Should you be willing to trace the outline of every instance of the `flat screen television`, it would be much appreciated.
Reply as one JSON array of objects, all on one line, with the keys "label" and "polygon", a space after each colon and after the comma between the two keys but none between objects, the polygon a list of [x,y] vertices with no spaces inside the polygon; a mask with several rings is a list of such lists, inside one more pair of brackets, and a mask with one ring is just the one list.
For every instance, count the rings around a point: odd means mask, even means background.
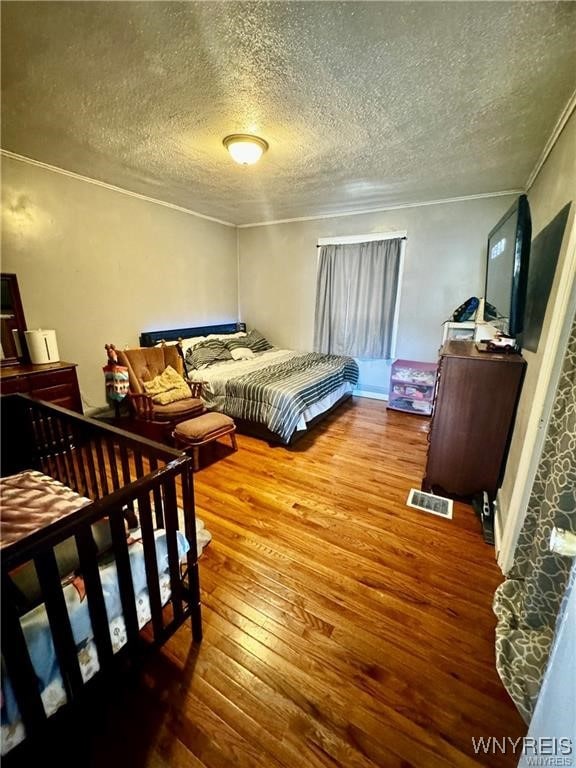
[{"label": "flat screen television", "polygon": [[531,220],[528,200],[526,195],[521,195],[490,232],[488,238],[484,314],[484,320],[497,328],[503,334],[514,337],[522,332],[524,319],[531,237]]}]

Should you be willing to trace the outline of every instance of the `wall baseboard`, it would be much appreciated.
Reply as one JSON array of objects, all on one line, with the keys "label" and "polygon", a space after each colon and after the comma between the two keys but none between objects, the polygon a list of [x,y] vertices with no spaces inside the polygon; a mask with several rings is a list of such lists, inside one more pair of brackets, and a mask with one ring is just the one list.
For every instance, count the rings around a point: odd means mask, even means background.
[{"label": "wall baseboard", "polygon": [[500,556],[502,537],[502,517],[501,513],[502,505],[502,495],[500,489],[498,489],[494,503],[494,530],[495,552],[496,561],[504,574],[503,564],[501,561]]},{"label": "wall baseboard", "polygon": [[380,393],[367,390],[354,390],[353,393],[354,396],[362,397],[370,399],[374,399],[384,401],[388,401],[389,398],[387,394]]}]

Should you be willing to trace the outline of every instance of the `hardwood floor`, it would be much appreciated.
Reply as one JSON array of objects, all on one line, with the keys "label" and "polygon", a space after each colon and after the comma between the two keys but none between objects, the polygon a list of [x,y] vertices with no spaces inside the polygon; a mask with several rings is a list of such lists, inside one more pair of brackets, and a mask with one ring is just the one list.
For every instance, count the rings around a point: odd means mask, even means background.
[{"label": "hardwood floor", "polygon": [[229,446],[207,446],[195,477],[196,511],[214,537],[201,559],[204,635],[202,646],[193,646],[189,627],[182,627],[161,651],[147,659],[141,679],[115,689],[114,701],[100,711],[98,729],[89,746],[91,765],[176,766],[259,766],[372,768],[376,766],[513,766],[519,760],[512,753],[475,756],[472,739],[489,736],[518,738],[526,729],[495,673],[492,595],[502,577],[470,507],[456,503],[452,522],[405,506],[410,487],[419,487],[425,465],[427,418],[390,411],[380,401],[352,401],[289,450],[239,435],[239,451],[231,454]]}]

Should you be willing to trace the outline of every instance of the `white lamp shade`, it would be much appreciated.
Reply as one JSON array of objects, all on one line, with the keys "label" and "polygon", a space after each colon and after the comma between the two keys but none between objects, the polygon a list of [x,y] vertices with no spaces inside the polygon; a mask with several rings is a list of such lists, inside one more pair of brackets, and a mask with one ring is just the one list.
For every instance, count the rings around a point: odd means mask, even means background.
[{"label": "white lamp shade", "polygon": [[237,164],[250,165],[257,162],[268,147],[267,142],[259,137],[239,134],[235,134],[227,137],[222,141]]}]

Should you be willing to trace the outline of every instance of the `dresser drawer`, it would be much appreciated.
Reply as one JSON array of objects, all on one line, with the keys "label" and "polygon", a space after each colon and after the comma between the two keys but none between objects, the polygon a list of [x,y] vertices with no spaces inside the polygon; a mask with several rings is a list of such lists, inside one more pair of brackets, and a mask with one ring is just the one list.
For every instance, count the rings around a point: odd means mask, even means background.
[{"label": "dresser drawer", "polygon": [[1,390],[3,394],[23,393],[44,401],[82,413],[82,402],[78,384],[75,366],[65,363],[60,363],[47,369],[41,366],[23,365],[16,369],[2,371]]},{"label": "dresser drawer", "polygon": [[20,393],[29,394],[29,379],[26,377],[21,377],[17,376],[5,379],[2,379],[0,389],[2,394],[11,394]]},{"label": "dresser drawer", "polygon": [[58,387],[44,390],[34,393],[35,398],[73,411],[82,412],[79,406],[77,396],[68,388],[63,388]]},{"label": "dresser drawer", "polygon": [[74,391],[70,384],[61,384],[56,386],[38,388],[34,387],[31,392],[31,397],[53,403],[64,398],[72,398]]},{"label": "dresser drawer", "polygon": [[50,387],[64,385],[76,385],[76,374],[74,368],[47,371],[44,373],[36,373],[30,377],[31,389],[34,391]]},{"label": "dresser drawer", "polygon": [[32,397],[42,400],[82,413],[81,399],[75,374],[71,382],[65,383],[59,383],[53,386],[46,386],[39,388],[36,387],[36,382],[32,382],[33,387],[30,393]]}]

